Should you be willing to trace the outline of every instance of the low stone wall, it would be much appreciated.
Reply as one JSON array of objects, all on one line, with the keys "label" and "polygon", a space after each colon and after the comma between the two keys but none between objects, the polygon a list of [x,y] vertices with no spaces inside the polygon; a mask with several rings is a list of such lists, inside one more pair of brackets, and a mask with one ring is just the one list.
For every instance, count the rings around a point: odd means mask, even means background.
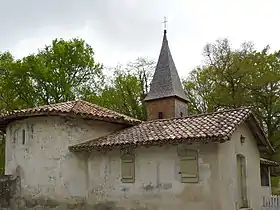
[{"label": "low stone wall", "polygon": [[[108,201],[109,202],[104,202],[93,205],[85,204],[87,203],[66,204],[47,199],[40,199],[38,198],[30,200],[31,199],[22,199],[24,198],[13,201],[9,208],[6,209],[9,210],[28,210],[32,209],[39,210],[70,210],[68,209],[75,210],[126,210],[126,209],[122,207],[118,207],[116,203]],[[132,210],[149,210],[145,208],[137,208],[135,209],[129,209]]]},{"label": "low stone wall", "polygon": [[[68,201],[70,202],[56,201],[55,199],[51,199],[46,197],[23,197],[22,192],[21,185],[19,176],[5,175],[0,177],[0,210],[32,210],[30,209],[39,210],[66,210],[70,209],[75,210],[127,210],[126,208],[118,206],[117,202],[107,201],[102,202],[92,205],[88,204],[84,199],[78,198],[74,198]],[[135,208],[131,208],[128,210],[148,210],[148,208],[141,206]]]},{"label": "low stone wall", "polygon": [[159,210],[159,208],[149,208],[145,206],[141,206],[140,204],[134,207],[127,208],[119,206],[117,202],[110,201],[106,201],[91,205],[85,202],[81,202],[74,203],[73,201],[69,203],[59,202],[51,199],[43,198],[27,198],[17,197],[16,199],[12,199],[9,206],[4,207],[0,208],[2,210],[32,210],[30,209],[39,210],[72,210]]},{"label": "low stone wall", "polygon": [[16,194],[17,190],[17,188],[19,185],[19,177],[17,177],[10,175],[3,175],[1,176],[0,177],[0,208],[8,208],[11,204],[13,198]]},{"label": "low stone wall", "polygon": [[[17,189],[18,184],[17,180],[12,180],[7,188],[10,186],[11,188],[8,194],[8,188],[6,193],[5,201],[1,201],[0,208],[2,210],[59,210],[114,210],[149,210],[151,209],[144,206],[139,206],[132,208],[127,209],[123,207],[118,206],[117,202],[110,201],[106,201],[95,204],[90,205],[85,201],[81,201],[83,200],[78,201],[74,198],[70,202],[55,201],[57,200],[44,197],[21,197]],[[153,210],[158,210],[157,208],[153,208]]]},{"label": "low stone wall", "polygon": [[[95,204],[91,204],[91,205],[87,203],[86,198],[77,197],[73,197],[66,201],[58,201],[53,198],[42,197],[32,196],[24,196],[24,188],[22,188],[21,183],[20,174],[18,169],[16,175],[4,175],[0,176],[0,210],[32,210],[30,209],[39,210],[66,210],[70,209],[75,210],[132,210],[147,210],[151,209],[141,205],[135,205],[138,207],[134,207],[128,208],[120,207],[117,202],[109,201],[105,201]],[[153,210],[158,210],[157,208],[153,208]]]}]

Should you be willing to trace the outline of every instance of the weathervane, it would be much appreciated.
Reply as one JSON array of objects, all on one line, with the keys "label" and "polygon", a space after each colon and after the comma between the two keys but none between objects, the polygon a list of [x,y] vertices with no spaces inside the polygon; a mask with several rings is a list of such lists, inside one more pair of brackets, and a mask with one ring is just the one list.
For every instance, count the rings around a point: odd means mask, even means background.
[{"label": "weathervane", "polygon": [[164,21],[162,22],[164,25],[164,30],[168,29],[167,28],[167,21],[168,23],[167,18],[168,17],[164,16]]}]

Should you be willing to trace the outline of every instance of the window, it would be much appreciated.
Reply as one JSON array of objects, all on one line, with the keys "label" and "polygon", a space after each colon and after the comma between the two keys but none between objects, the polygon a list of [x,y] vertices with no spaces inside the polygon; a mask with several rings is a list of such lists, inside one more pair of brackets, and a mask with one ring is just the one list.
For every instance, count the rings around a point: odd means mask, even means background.
[{"label": "window", "polygon": [[265,165],[261,165],[260,168],[261,182],[261,186],[269,186],[269,168],[266,166]]},{"label": "window", "polygon": [[184,152],[181,152],[180,157],[180,168],[181,182],[184,183],[197,183],[199,182],[198,163],[198,152],[195,150],[193,150],[185,149]]},{"label": "window", "polygon": [[162,112],[158,112],[158,119],[163,119],[163,113]]},{"label": "window", "polygon": [[122,156],[121,161],[121,181],[124,183],[134,183],[135,181],[135,156],[131,154],[126,154]]},{"label": "window", "polygon": [[180,116],[183,117],[183,112],[180,112]]},{"label": "window", "polygon": [[22,144],[24,145],[26,142],[26,133],[24,128],[22,131]]}]

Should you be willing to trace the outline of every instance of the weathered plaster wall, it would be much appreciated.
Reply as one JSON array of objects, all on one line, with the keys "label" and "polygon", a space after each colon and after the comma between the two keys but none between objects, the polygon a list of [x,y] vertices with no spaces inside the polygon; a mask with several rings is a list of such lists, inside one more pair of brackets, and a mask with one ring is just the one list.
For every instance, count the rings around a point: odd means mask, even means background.
[{"label": "weathered plaster wall", "polygon": [[[221,144],[193,145],[189,147],[199,149],[199,173],[200,179],[199,183],[189,184],[180,183],[179,166],[179,159],[176,146],[168,145],[161,147],[152,147],[146,148],[140,147],[135,150],[136,156],[136,183],[128,184],[121,183],[120,170],[121,170],[120,151],[114,150],[104,154],[97,152],[92,152],[88,154],[79,153],[75,154],[68,151],[68,146],[90,138],[102,136],[121,128],[117,125],[90,121],[86,122],[80,119],[68,120],[57,117],[39,117],[28,119],[13,123],[7,128],[6,159],[6,174],[14,174],[19,165],[21,180],[21,193],[24,197],[24,204],[19,200],[19,205],[31,208],[39,204],[44,209],[51,207],[58,209],[68,209],[70,204],[72,209],[85,209],[87,205],[95,206],[95,209],[144,210],[168,210],[172,209],[189,210],[235,210],[237,198],[236,167],[236,154],[243,154],[246,158],[249,201],[254,210],[260,210],[261,202],[261,194],[259,160],[259,153],[255,142],[250,132],[243,124],[234,134],[231,141]],[[26,143],[22,146],[22,129],[26,129]],[[241,146],[240,139],[241,134],[246,138],[245,143]]]},{"label": "weathered plaster wall", "polygon": [[[6,174],[14,174],[18,165],[20,169],[21,185],[21,194],[25,197],[40,197],[52,199],[59,201],[64,201],[84,198],[87,194],[86,190],[87,186],[87,163],[83,155],[75,155],[68,150],[68,146],[79,142],[105,135],[121,128],[119,125],[95,121],[85,121],[81,119],[66,119],[58,117],[36,117],[23,120],[10,124],[7,129],[6,150]],[[26,131],[25,144],[22,143],[22,129]]]},{"label": "weathered plaster wall", "polygon": [[[252,134],[245,124],[244,124],[236,130],[232,136],[231,141],[221,144],[219,144],[218,151],[219,170],[220,182],[221,188],[220,186],[219,190],[221,205],[221,209],[236,210],[237,200],[238,202],[237,177],[237,166],[236,155],[240,154],[244,155],[246,159],[247,185],[247,193],[250,206],[255,210],[260,210],[261,206],[261,193],[262,193],[260,177],[260,157],[256,142]],[[245,138],[245,142],[241,145],[240,137],[242,134]]]},{"label": "weathered plaster wall", "polygon": [[179,167],[179,158],[177,154],[177,147],[169,145],[161,147],[137,148],[135,152],[135,183],[121,183],[121,171],[120,153],[118,149],[110,152],[105,155],[97,152],[90,154],[88,161],[88,169],[89,173],[88,180],[88,190],[89,194],[88,199],[88,203],[95,203],[106,200],[117,202],[117,205],[126,209],[168,210],[172,209],[189,210],[219,210],[218,205],[219,199],[215,193],[219,187],[217,161],[217,144],[210,144],[199,147],[199,175],[200,179],[199,183],[187,184],[180,182]]}]

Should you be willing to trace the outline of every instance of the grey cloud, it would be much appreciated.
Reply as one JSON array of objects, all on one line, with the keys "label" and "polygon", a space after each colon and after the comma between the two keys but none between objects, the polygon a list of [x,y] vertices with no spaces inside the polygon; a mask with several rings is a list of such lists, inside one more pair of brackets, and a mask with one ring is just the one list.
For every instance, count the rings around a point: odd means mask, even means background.
[{"label": "grey cloud", "polygon": [[25,1],[17,0],[0,0],[0,50],[9,46],[13,46],[17,42],[26,37],[33,36],[38,28],[49,27],[58,27],[75,30],[85,25],[86,20],[90,23],[89,27],[97,33],[99,37],[103,38],[109,42],[120,47],[130,50],[134,47],[138,48],[144,45],[148,46],[156,41],[157,33],[162,26],[159,21],[162,18],[160,14],[160,8],[164,7],[163,1],[148,0],[139,1],[129,0],[135,3],[135,7],[127,7],[127,1],[121,0],[51,0],[44,1],[40,0],[29,0]]}]

